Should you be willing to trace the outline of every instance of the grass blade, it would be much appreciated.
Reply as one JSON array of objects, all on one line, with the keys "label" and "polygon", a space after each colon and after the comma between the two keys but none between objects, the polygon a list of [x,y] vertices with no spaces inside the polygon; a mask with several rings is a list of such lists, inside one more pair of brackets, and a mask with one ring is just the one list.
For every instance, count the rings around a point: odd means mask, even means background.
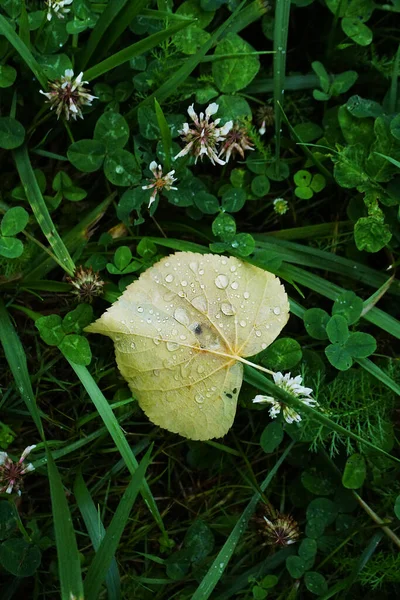
[{"label": "grass blade", "polygon": [[0,340],[3,346],[5,356],[15,381],[16,386],[42,438],[44,437],[40,414],[36,402],[27,366],[26,356],[23,347],[16,331],[12,323],[8,312],[2,300],[0,298]]},{"label": "grass blade", "polygon": [[224,545],[213,562],[207,573],[192,597],[192,600],[207,600],[210,596],[226,568],[229,561],[233,554],[238,542],[243,534],[252,516],[261,497],[261,492],[264,492],[267,488],[281,465],[289,454],[294,444],[292,441],[276,463],[260,486],[260,491],[255,493],[239,519]]},{"label": "grass blade", "polygon": [[105,9],[98,20],[88,39],[78,60],[79,69],[83,70],[89,62],[98,45],[101,41],[106,31],[114,19],[123,8],[127,1],[128,0],[112,0],[107,3]]},{"label": "grass blade", "polygon": [[91,81],[96,78],[113,69],[130,60],[134,57],[143,54],[159,44],[166,39],[190,25],[194,20],[179,23],[163,31],[158,32],[149,36],[144,39],[129,46],[118,52],[94,66],[85,71],[84,76],[86,80]]},{"label": "grass blade", "polygon": [[98,56],[101,57],[105,56],[114,43],[118,40],[125,30],[133,20],[149,2],[149,0],[129,0],[115,18],[112,24],[112,27],[109,27],[104,37],[103,37],[101,46],[99,49]]},{"label": "grass blade", "polygon": [[166,171],[169,171],[171,167],[171,153],[172,141],[171,132],[161,107],[155,97],[154,101],[155,105],[155,110],[158,123],[160,129],[161,137],[162,142],[165,155],[165,164],[164,166]]},{"label": "grass blade", "polygon": [[47,239],[53,251],[58,263],[69,275],[73,275],[75,269],[75,265],[66,247],[58,233],[54,225],[40,190],[30,162],[26,146],[24,145],[14,151],[14,158],[23,187],[30,205],[38,223]]},{"label": "grass blade", "polygon": [[86,576],[84,586],[86,600],[98,600],[100,589],[115,553],[129,517],[132,508],[141,487],[142,487],[147,467],[150,461],[150,455],[152,447],[150,447],[132,478],[118,506],[104,537],[101,542],[97,552]]},{"label": "grass blade", "polygon": [[271,396],[277,398],[283,403],[293,408],[301,413],[304,413],[317,422],[324,426],[371,448],[375,451],[389,458],[395,462],[400,463],[400,459],[388,453],[367,440],[339,425],[317,410],[303,403],[302,401],[288,393],[263,375],[257,371],[255,367],[244,365],[244,379],[254,387],[261,390]]},{"label": "grass blade", "polygon": [[43,88],[43,89],[47,89],[47,80],[40,66],[28,48],[4,17],[0,13],[0,34],[4,35],[5,37],[13,47],[33,73]]},{"label": "grass blade", "polygon": [[273,60],[274,94],[275,130],[275,163],[277,171],[279,171],[280,150],[281,128],[282,115],[281,110],[281,106],[283,106],[283,100],[285,79],[286,63],[286,57],[290,8],[290,0],[277,0],[275,11],[274,42],[273,48],[275,52]]},{"label": "grass blade", "polygon": [[368,359],[356,359],[356,362],[363,368],[380,381],[395,393],[400,396],[400,386],[388,375],[374,363]]},{"label": "grass blade", "polygon": [[[74,495],[89,535],[90,539],[95,550],[97,552],[104,537],[106,532],[101,520],[98,512],[87,487],[83,479],[81,472],[79,472],[74,483]],[[121,598],[120,579],[117,563],[113,556],[105,579],[108,593],[108,600],[118,600]]]},{"label": "grass blade", "polygon": [[80,562],[80,557],[67,500],[59,472],[50,451],[47,454],[48,472],[55,534],[57,551],[60,582],[61,600],[70,600],[75,597],[78,600],[83,600],[84,596]]},{"label": "grass blade", "polygon": [[[80,380],[94,404],[108,431],[126,464],[128,469],[133,476],[138,467],[138,463],[109,404],[89,372],[84,366],[78,365],[66,358]],[[165,531],[161,516],[158,510],[156,503],[146,482],[144,482],[141,492],[143,497],[157,524],[164,533]]]}]

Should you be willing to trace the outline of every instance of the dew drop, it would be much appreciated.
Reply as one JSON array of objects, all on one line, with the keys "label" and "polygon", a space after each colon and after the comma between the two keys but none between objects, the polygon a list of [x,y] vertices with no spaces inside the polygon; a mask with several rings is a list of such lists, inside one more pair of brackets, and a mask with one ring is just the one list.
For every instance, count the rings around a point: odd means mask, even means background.
[{"label": "dew drop", "polygon": [[160,375],[160,371],[156,369],[153,370],[153,375],[157,377]]},{"label": "dew drop", "polygon": [[202,404],[203,403],[205,399],[203,395],[199,393],[195,395],[195,401],[200,404]]},{"label": "dew drop", "polygon": [[199,365],[197,369],[197,372],[200,374],[204,373],[205,369],[203,365]]},{"label": "dew drop", "polygon": [[261,337],[262,333],[260,330],[257,330],[256,329],[255,334],[257,337]]},{"label": "dew drop", "polygon": [[243,297],[246,299],[248,299],[250,296],[249,292],[244,292]]},{"label": "dew drop", "polygon": [[189,284],[188,283],[186,280],[183,280],[181,283],[182,286],[185,287]]},{"label": "dew drop", "polygon": [[228,277],[224,274],[220,274],[216,277],[215,281],[215,285],[220,289],[224,289],[228,286],[229,282]]},{"label": "dew drop", "polygon": [[182,290],[178,292],[178,296],[183,298],[184,296],[185,298],[185,292],[183,292]]},{"label": "dew drop", "polygon": [[121,165],[117,165],[115,168],[116,173],[118,174],[122,174],[124,171],[124,167]]},{"label": "dew drop", "polygon": [[236,270],[236,268],[233,264],[230,268],[231,273],[232,272],[235,272]]},{"label": "dew drop", "polygon": [[273,311],[273,312],[275,315],[279,315],[281,313],[280,306],[279,308],[278,306],[274,308]]},{"label": "dew drop", "polygon": [[199,270],[199,275],[204,275],[204,270],[202,269]]},{"label": "dew drop", "polygon": [[186,326],[189,325],[190,321],[187,312],[182,308],[177,308],[174,312],[174,316],[175,320],[182,324]]},{"label": "dew drop", "polygon": [[165,280],[167,283],[171,283],[173,281],[174,277],[172,274],[167,274],[165,278]]},{"label": "dew drop", "polygon": [[190,268],[192,272],[197,273],[198,269],[198,263],[196,262],[190,262],[189,267]]},{"label": "dew drop", "polygon": [[159,338],[153,338],[153,341],[155,345],[159,345],[161,341]]},{"label": "dew drop", "polygon": [[178,349],[179,348],[179,344],[178,343],[169,341],[166,345],[168,351],[174,351]]},{"label": "dew drop", "polygon": [[236,312],[234,308],[231,303],[225,302],[221,304],[221,309],[222,313],[228,316],[234,315]]},{"label": "dew drop", "polygon": [[241,320],[240,322],[240,326],[242,327],[246,327],[247,323],[245,320]]},{"label": "dew drop", "polygon": [[236,281],[234,281],[233,283],[232,281],[231,288],[235,290],[238,289],[239,285],[240,284]]},{"label": "dew drop", "polygon": [[207,310],[207,301],[205,297],[203,296],[198,296],[194,298],[193,298],[191,302],[194,307],[201,312],[205,313]]},{"label": "dew drop", "polygon": [[265,342],[261,344],[261,347],[264,351],[267,347],[267,344]]},{"label": "dew drop", "polygon": [[137,309],[137,310],[139,313],[143,313],[143,309],[144,311],[143,307],[140,307],[140,305]]},{"label": "dew drop", "polygon": [[131,342],[130,346],[132,350],[135,350],[136,348],[136,344],[133,342]]}]

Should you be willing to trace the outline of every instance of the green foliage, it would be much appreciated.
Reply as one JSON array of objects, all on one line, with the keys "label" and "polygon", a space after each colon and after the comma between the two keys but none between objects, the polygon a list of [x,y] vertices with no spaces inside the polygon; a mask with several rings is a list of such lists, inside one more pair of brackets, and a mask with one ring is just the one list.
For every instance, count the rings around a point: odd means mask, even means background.
[{"label": "green foliage", "polygon": [[[330,597],[393,597],[399,584],[398,529],[400,510],[397,457],[398,346],[400,161],[399,51],[394,24],[400,9],[398,2],[376,4],[370,0],[280,1],[188,0],[173,2],[73,0],[59,18],[47,3],[0,0],[0,407],[0,565],[3,597],[71,597],[107,598],[170,599]],[[229,254],[277,274],[287,293],[292,311],[282,334],[251,358],[271,382],[270,371],[299,376],[318,404],[313,408],[291,394],[300,422],[286,423],[284,390],[272,384],[268,392],[245,374],[234,427],[223,439],[190,443],[151,424],[118,374],[110,344],[94,336],[88,339],[82,331],[152,264],[176,251]],[[54,93],[69,69],[82,76],[84,92],[95,98],[81,97],[82,120],[69,103],[59,115],[40,91]],[[26,445],[36,445],[33,473],[22,475],[20,493],[5,494],[7,457],[16,465]],[[276,419],[270,404],[252,404],[252,398],[266,392],[282,407]],[[289,545],[276,525],[280,520],[301,533]],[[249,307],[249,317],[274,308],[265,299]],[[198,131],[204,144],[191,145],[197,117],[204,122]],[[179,366],[203,381],[197,363]],[[146,368],[152,369],[152,345],[142,357]],[[216,141],[213,128],[225,126],[234,125]],[[145,473],[150,454],[138,461],[152,443],[154,460]],[[242,291],[228,286],[217,302]],[[163,173],[155,177],[153,160]],[[156,319],[173,318],[160,312]]]}]

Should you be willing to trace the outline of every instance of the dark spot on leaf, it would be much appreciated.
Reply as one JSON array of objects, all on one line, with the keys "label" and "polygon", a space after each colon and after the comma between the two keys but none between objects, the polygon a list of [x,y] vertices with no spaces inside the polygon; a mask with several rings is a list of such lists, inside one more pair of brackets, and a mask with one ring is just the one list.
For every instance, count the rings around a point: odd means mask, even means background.
[{"label": "dark spot on leaf", "polygon": [[233,398],[233,395],[231,393],[225,392],[225,395],[229,398],[231,398],[229,399]]},{"label": "dark spot on leaf", "polygon": [[237,388],[234,388],[232,391],[233,394],[236,394],[237,392]]},{"label": "dark spot on leaf", "polygon": [[195,329],[194,327],[194,332],[196,335],[200,335],[202,332],[202,328],[200,324],[196,324]]}]

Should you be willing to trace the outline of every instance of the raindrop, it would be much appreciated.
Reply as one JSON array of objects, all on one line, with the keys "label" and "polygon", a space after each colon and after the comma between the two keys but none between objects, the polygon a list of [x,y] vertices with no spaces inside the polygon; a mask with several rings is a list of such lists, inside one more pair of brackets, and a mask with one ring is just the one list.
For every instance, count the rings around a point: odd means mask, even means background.
[{"label": "raindrop", "polygon": [[124,167],[120,165],[117,165],[115,168],[116,173],[118,174],[122,174],[124,171]]},{"label": "raindrop", "polygon": [[166,345],[168,351],[174,351],[178,349],[179,348],[179,344],[178,343],[169,341]]},{"label": "raindrop", "polygon": [[131,342],[130,346],[132,350],[135,350],[136,348],[136,344],[133,342]]},{"label": "raindrop", "polygon": [[194,307],[201,312],[206,312],[207,310],[207,301],[205,297],[203,296],[198,296],[194,298],[193,298],[191,302]]},{"label": "raindrop", "polygon": [[182,308],[177,308],[174,312],[174,316],[175,320],[182,324],[186,326],[189,325],[190,321],[187,312]]},{"label": "raindrop", "polygon": [[178,294],[179,297],[185,297],[185,293],[183,291],[179,291]]},{"label": "raindrop", "polygon": [[153,338],[153,341],[155,345],[159,345],[161,341],[159,338]]},{"label": "raindrop", "polygon": [[143,309],[144,311],[143,307],[140,307],[140,305],[137,309],[137,310],[139,313],[143,313]]},{"label": "raindrop", "polygon": [[153,370],[153,375],[157,377],[160,375],[160,371],[156,369]]},{"label": "raindrop", "polygon": [[267,344],[265,342],[261,344],[261,347],[263,350],[267,348]]},{"label": "raindrop", "polygon": [[196,262],[191,262],[189,265],[190,268],[192,272],[197,273],[198,267],[198,263]]},{"label": "raindrop", "polygon": [[262,333],[260,330],[257,330],[256,329],[255,334],[257,337],[261,337]]},{"label": "raindrop", "polygon": [[277,308],[276,306],[273,310],[273,312],[275,315],[279,315],[281,311],[280,309],[281,308],[277,306]]},{"label": "raindrop", "polygon": [[174,278],[172,274],[168,274],[167,276],[166,274],[165,280],[167,283],[171,283],[172,282]]},{"label": "raindrop", "polygon": [[241,327],[245,327],[247,324],[248,323],[244,320],[242,320],[241,319],[240,324]]},{"label": "raindrop", "polygon": [[228,277],[224,274],[220,274],[216,277],[215,281],[215,285],[220,289],[224,289],[228,286],[229,282]]},{"label": "raindrop", "polygon": [[223,304],[222,302],[221,309],[222,313],[223,313],[228,316],[234,315],[236,312],[234,308],[231,303],[224,302]]},{"label": "raindrop", "polygon": [[249,292],[245,291],[247,292],[244,292],[243,297],[246,299],[248,299],[250,296]]},{"label": "raindrop", "polygon": [[195,401],[200,404],[202,404],[203,403],[205,398],[204,397],[202,394],[199,393],[195,395]]},{"label": "raindrop", "polygon": [[199,374],[204,373],[205,369],[203,365],[199,365],[197,369],[197,371]]},{"label": "raindrop", "polygon": [[230,268],[231,273],[232,272],[235,272],[236,270],[236,268],[233,264]]},{"label": "raindrop", "polygon": [[233,283],[232,281],[231,288],[235,290],[238,289],[239,285],[240,284],[236,281],[234,281]]},{"label": "raindrop", "polygon": [[182,286],[185,287],[188,285],[187,281],[185,280],[184,279],[181,283]]}]

